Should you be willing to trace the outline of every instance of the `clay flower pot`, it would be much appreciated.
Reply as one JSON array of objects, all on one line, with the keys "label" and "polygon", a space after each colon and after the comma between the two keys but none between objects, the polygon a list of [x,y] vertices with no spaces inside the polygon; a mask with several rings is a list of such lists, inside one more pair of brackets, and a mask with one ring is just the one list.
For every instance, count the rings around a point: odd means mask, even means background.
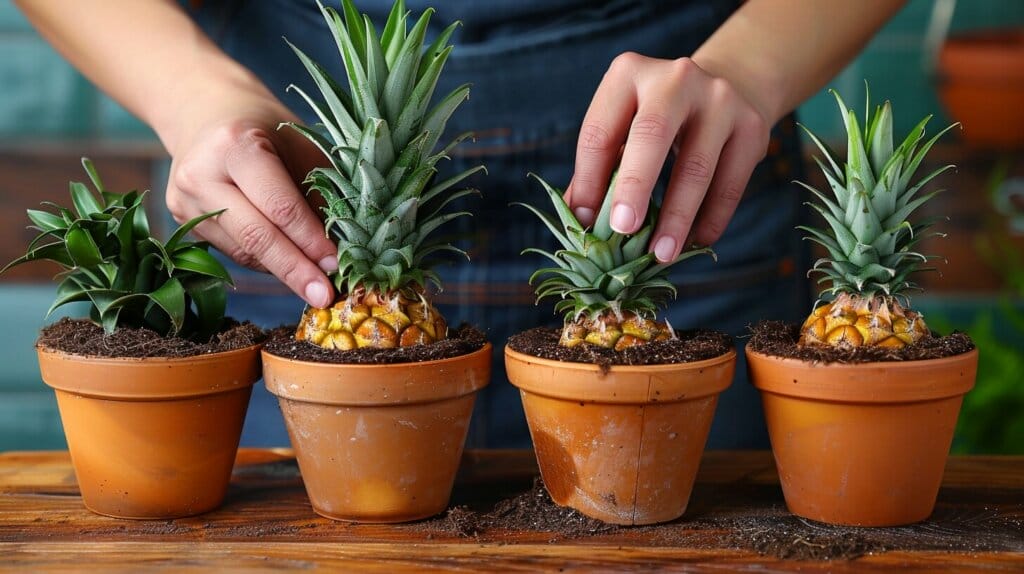
[{"label": "clay flower pot", "polygon": [[43,381],[54,389],[75,472],[85,506],[96,513],[119,518],[146,519],[168,519],[205,513],[221,505],[229,482],[252,386],[260,378],[259,345],[243,349],[186,358],[106,358],[72,355],[42,347],[36,348]]},{"label": "clay flower pot", "polygon": [[953,36],[946,41],[939,54],[938,73],[939,96],[951,116],[963,125],[962,136],[967,143],[983,147],[1014,148],[1024,145],[1024,83],[1024,29],[1005,29],[975,32]]},{"label": "clay flower pot", "polygon": [[852,364],[818,364],[746,350],[751,381],[761,391],[770,438],[787,506],[796,515],[827,523],[861,526],[890,526],[908,524],[926,519],[933,511],[963,396],[974,384],[978,358],[978,349],[956,356],[930,360]]},{"label": "clay flower pot", "polygon": [[330,519],[364,522],[390,523],[410,521],[435,515],[446,510],[463,449],[476,393],[489,382],[491,345],[487,344],[479,350],[457,357],[426,362],[372,365],[331,364],[291,360],[263,351],[264,377],[268,390],[278,396],[306,489],[315,512]]},{"label": "clay flower pot", "polygon": [[597,365],[543,359],[505,348],[506,371],[512,384],[519,387],[543,481],[555,503],[575,509],[588,516],[614,524],[649,524],[673,520],[685,512],[716,406],[718,395],[732,383],[736,357],[735,350],[713,359],[681,364],[642,366],[613,366],[604,374]]}]

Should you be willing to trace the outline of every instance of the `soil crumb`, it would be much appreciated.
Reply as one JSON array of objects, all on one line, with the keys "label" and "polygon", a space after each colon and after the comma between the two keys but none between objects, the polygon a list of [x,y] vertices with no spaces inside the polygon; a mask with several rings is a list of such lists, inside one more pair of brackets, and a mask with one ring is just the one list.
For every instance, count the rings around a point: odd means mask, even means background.
[{"label": "soil crumb", "polygon": [[491,510],[484,512],[475,511],[466,506],[454,506],[442,517],[423,523],[431,530],[462,537],[477,536],[488,530],[496,529],[516,532],[521,531],[538,531],[549,532],[564,538],[577,538],[615,531],[618,527],[586,516],[571,508],[559,506],[552,501],[541,479],[536,478],[530,490],[498,502]]},{"label": "soil crumb", "polygon": [[944,358],[968,352],[974,349],[975,345],[968,335],[958,331],[946,336],[929,336],[914,344],[899,348],[866,347],[848,348],[840,348],[820,346],[797,346],[800,325],[791,325],[777,321],[762,321],[749,328],[752,334],[748,344],[749,348],[760,353],[778,357],[798,359],[818,363],[855,363],[911,361]]},{"label": "soil crumb", "polygon": [[240,349],[261,343],[267,338],[263,330],[248,321],[240,323],[232,319],[226,319],[224,328],[208,342],[202,343],[178,337],[166,337],[146,328],[119,327],[108,336],[102,327],[86,319],[63,318],[55,323],[43,328],[36,346],[82,356],[113,358],[182,358],[223,352]]},{"label": "soil crumb", "polygon": [[[689,548],[703,550],[728,549],[745,550],[786,560],[840,561],[853,560],[861,556],[899,550],[953,552],[1023,551],[1024,544],[1019,535],[1023,508],[1016,491],[978,493],[977,489],[943,489],[933,515],[927,521],[907,526],[874,528],[828,525],[789,514],[777,484],[696,484],[687,513],[673,522],[642,526],[609,525],[553,503],[539,477],[531,488],[488,505],[454,506],[444,515],[402,527],[424,533],[429,540],[439,537],[471,538],[482,543],[531,540],[530,533],[543,533],[549,544],[597,537],[607,545]],[[996,508],[963,502],[976,499],[1003,500]]]},{"label": "soil crumb", "polygon": [[676,331],[677,339],[643,344],[618,351],[585,343],[569,348],[558,344],[562,329],[541,327],[522,332],[510,337],[508,344],[513,350],[536,357],[567,362],[596,364],[605,369],[614,365],[650,365],[686,363],[719,357],[733,348],[733,340],[729,335],[711,330],[698,330]]},{"label": "soil crumb", "polygon": [[464,355],[481,349],[487,342],[484,333],[475,327],[464,324],[450,331],[447,339],[432,344],[390,349],[372,349],[368,348],[345,351],[325,349],[305,341],[298,341],[294,338],[295,326],[285,326],[271,330],[264,350],[272,354],[289,359],[312,362],[342,364],[386,364],[420,362],[452,358]]}]

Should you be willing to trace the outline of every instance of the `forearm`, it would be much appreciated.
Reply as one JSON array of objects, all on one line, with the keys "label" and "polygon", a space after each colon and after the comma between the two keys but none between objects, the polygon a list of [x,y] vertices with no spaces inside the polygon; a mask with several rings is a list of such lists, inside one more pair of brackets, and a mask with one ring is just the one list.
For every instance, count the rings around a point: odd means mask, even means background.
[{"label": "forearm", "polygon": [[905,4],[905,0],[864,0],[854,6],[846,0],[749,0],[693,54],[693,60],[711,75],[728,79],[772,124],[819,89],[853,59],[878,29]]},{"label": "forearm", "polygon": [[218,101],[227,101],[232,91],[243,88],[265,92],[264,87],[250,72],[223,53],[173,0],[76,0],[72,2],[56,2],[52,0],[14,0],[44,37],[76,67],[107,93],[151,126],[172,153],[185,130],[181,123],[189,121],[182,112],[186,109],[216,108]]}]

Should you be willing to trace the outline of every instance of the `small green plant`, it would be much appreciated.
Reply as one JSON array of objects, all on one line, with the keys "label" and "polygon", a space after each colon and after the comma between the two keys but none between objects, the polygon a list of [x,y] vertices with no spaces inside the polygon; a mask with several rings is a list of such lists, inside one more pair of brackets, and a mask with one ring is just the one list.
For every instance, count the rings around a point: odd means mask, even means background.
[{"label": "small green plant", "polygon": [[26,254],[5,266],[0,273],[27,262],[46,260],[55,262],[64,269],[55,277],[59,282],[55,300],[48,312],[71,302],[89,302],[91,319],[102,326],[108,335],[120,326],[148,328],[166,336],[178,336],[205,341],[222,327],[226,302],[226,286],[232,283],[224,266],[208,253],[209,244],[185,240],[186,234],[201,222],[222,212],[206,213],[181,225],[165,244],[152,236],[143,205],[144,192],[113,193],[106,190],[92,163],[84,157],[82,163],[98,195],[81,182],[70,182],[73,210],[48,202],[43,203],[49,210],[28,210],[28,217],[40,233],[30,243]]},{"label": "small green plant", "polygon": [[710,248],[698,248],[683,252],[673,261],[659,264],[647,248],[657,220],[658,206],[651,201],[644,227],[632,236],[613,231],[610,225],[614,178],[592,228],[585,229],[572,212],[562,196],[562,191],[551,186],[541,178],[534,176],[544,187],[558,217],[526,204],[516,203],[532,211],[548,228],[563,247],[552,254],[533,247],[523,250],[545,256],[558,266],[538,269],[529,280],[531,284],[543,278],[536,286],[537,300],[554,296],[559,298],[554,311],[564,314],[565,322],[560,344],[570,348],[584,342],[618,350],[648,342],[674,338],[675,334],[665,321],[657,322],[654,318],[656,310],[677,293],[675,287],[667,278],[669,267],[698,254],[716,255]]}]

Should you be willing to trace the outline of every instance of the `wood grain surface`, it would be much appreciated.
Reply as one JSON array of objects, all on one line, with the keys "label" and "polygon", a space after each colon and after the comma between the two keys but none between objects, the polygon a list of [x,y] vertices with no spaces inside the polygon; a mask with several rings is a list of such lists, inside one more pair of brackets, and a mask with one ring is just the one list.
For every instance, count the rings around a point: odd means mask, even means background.
[{"label": "wood grain surface", "polygon": [[[1024,572],[1024,457],[951,457],[935,513],[929,521],[909,527],[876,529],[832,527],[792,517],[785,510],[770,452],[706,452],[688,513],[671,524],[648,527],[620,528],[568,535],[546,528],[458,530],[446,516],[406,525],[368,525],[333,522],[316,516],[309,506],[292,454],[286,450],[242,449],[227,500],[220,510],[197,517],[167,521],[125,521],[94,515],[82,507],[69,458],[65,452],[13,452],[0,454],[0,570],[34,571],[59,570],[138,571],[142,569],[194,571],[318,569],[381,572],[461,571],[465,572],[602,571],[824,572],[897,571],[946,572]],[[469,451],[465,456],[452,503],[483,514],[503,500],[530,490],[536,473],[534,458],[529,451]]]}]

